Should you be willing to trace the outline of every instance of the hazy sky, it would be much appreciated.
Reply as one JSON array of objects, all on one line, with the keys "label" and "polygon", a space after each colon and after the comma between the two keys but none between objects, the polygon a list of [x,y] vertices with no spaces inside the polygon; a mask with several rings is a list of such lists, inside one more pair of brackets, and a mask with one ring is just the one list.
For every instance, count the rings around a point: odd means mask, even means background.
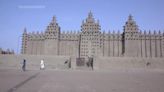
[{"label": "hazy sky", "polygon": [[28,32],[37,31],[45,31],[46,27],[49,23],[54,15],[55,15],[59,24],[61,28],[61,32],[63,30],[67,31],[72,30],[80,30],[80,25],[81,27],[82,20],[86,18],[90,10],[92,11],[95,19],[99,19],[100,25],[101,25],[101,29],[106,31],[111,30],[118,30],[122,31],[124,25],[126,21],[129,14],[132,14],[139,27],[139,29],[144,30],[159,30],[163,31],[164,29],[164,0],[0,0],[0,12],[1,10],[0,17],[0,47],[4,49],[10,48],[15,50],[16,53],[19,48],[19,52],[21,48],[21,39],[20,37],[22,34],[24,27],[26,27]]}]

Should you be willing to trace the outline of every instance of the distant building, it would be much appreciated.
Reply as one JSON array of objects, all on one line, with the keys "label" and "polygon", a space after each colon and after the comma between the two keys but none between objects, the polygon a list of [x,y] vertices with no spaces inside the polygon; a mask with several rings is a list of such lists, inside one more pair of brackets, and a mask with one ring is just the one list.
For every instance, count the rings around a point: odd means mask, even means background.
[{"label": "distant building", "polygon": [[26,29],[24,29],[24,31],[22,41],[22,48],[21,53],[23,54],[36,55],[61,55],[68,56],[85,57],[83,58],[90,57],[100,56],[105,57],[164,57],[164,33],[160,31],[152,33],[149,30],[148,34],[146,31],[143,32],[139,30],[138,26],[134,20],[133,19],[131,15],[129,15],[128,19],[124,26],[123,33],[113,31],[113,33],[107,32],[109,33],[101,32],[101,27],[98,21],[95,20],[92,13],[90,12],[89,11],[88,17],[82,23],[81,27],[81,31],[75,32],[69,31],[65,32],[61,32],[61,31],[60,27],[56,21],[56,19],[54,16],[44,33],[38,33],[40,32],[34,33],[27,33]]},{"label": "distant building", "polygon": [[0,54],[15,54],[14,50],[9,50],[11,49],[3,50],[1,47],[0,49]]}]

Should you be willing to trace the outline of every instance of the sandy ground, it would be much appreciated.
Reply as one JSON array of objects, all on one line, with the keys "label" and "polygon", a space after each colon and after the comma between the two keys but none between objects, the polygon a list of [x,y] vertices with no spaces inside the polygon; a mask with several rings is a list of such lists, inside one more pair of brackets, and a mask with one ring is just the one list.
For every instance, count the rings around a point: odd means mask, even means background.
[{"label": "sandy ground", "polygon": [[0,69],[0,92],[164,92],[164,72],[162,71],[147,71],[143,70],[127,71],[118,71],[120,70],[112,71],[75,71],[67,70],[69,71],[45,70],[41,71],[37,70],[29,70],[25,72],[18,70]]}]

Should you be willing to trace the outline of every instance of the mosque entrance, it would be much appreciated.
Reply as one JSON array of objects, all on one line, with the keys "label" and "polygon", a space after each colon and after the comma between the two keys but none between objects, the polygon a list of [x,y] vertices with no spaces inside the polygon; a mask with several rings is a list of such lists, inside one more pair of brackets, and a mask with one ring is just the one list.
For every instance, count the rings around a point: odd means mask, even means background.
[{"label": "mosque entrance", "polygon": [[76,65],[80,67],[83,66],[85,66],[85,58],[76,58]]},{"label": "mosque entrance", "polygon": [[89,57],[87,58],[76,58],[76,66],[80,68],[83,68],[93,70],[93,57]]},{"label": "mosque entrance", "polygon": [[93,57],[88,57],[88,60],[86,64],[88,68],[92,68],[93,71]]}]

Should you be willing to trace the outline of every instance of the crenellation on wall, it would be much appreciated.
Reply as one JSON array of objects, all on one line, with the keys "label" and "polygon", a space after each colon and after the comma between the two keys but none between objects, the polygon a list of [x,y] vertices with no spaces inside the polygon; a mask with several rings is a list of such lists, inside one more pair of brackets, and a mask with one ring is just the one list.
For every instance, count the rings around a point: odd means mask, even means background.
[{"label": "crenellation on wall", "polygon": [[162,35],[160,31],[158,31],[158,34],[156,30],[153,31],[153,34],[151,30],[148,31],[144,31],[144,33],[140,32],[140,37],[139,35],[140,39],[139,37],[140,43],[141,58],[142,57],[162,57]]},{"label": "crenellation on wall", "polygon": [[38,54],[36,55],[40,55],[44,54],[43,51],[44,53],[43,48],[44,40],[45,38],[43,33],[42,32],[40,33],[38,32],[34,33],[36,32],[29,33],[31,32],[27,33],[28,38],[27,43],[27,53],[25,53],[31,55],[32,54],[33,55]]},{"label": "crenellation on wall", "polygon": [[72,56],[79,56],[77,55],[78,53],[78,46],[77,48],[79,39],[78,36],[80,35],[74,31],[67,31],[67,33],[63,32],[60,37],[60,39],[59,46],[60,44],[59,48],[60,46],[59,51],[59,55]]},{"label": "crenellation on wall", "polygon": [[62,40],[73,41],[78,41],[79,37],[79,34],[75,31],[71,32],[67,31],[67,33],[64,32],[60,34],[60,38],[58,39]]}]

